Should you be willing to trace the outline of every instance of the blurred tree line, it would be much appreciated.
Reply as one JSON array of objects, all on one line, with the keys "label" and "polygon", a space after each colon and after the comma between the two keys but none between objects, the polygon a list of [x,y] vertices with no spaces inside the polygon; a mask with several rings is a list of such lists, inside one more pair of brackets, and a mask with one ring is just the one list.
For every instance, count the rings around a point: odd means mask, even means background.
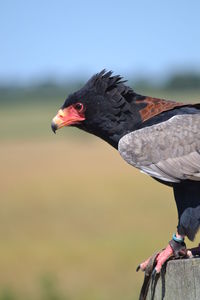
[{"label": "blurred tree line", "polygon": [[[0,104],[26,103],[39,102],[55,102],[56,98],[59,101],[64,99],[68,94],[79,88],[83,85],[86,80],[79,80],[71,82],[65,82],[59,83],[55,81],[51,80],[43,80],[45,81],[35,84],[34,83],[27,85],[8,84],[6,85],[0,83]],[[184,91],[188,90],[196,91],[200,90],[200,73],[188,72],[178,72],[173,74],[167,78],[162,82],[156,83],[154,80],[153,84],[149,79],[144,78],[132,81],[128,84],[132,86],[136,92],[141,93],[141,94],[145,91],[157,90],[172,91]]]},{"label": "blurred tree line", "polygon": [[145,79],[138,80],[136,83],[135,87],[137,87],[147,89],[154,89],[174,91],[195,90],[199,90],[200,88],[200,73],[188,72],[179,72],[172,74],[168,77],[162,82],[157,83],[153,83],[149,80]]},{"label": "blurred tree line", "polygon": [[200,74],[190,73],[181,74],[183,73],[179,73],[172,75],[165,84],[165,88],[168,89],[172,90],[173,89],[178,90],[182,89],[180,90],[192,89],[192,90],[200,88]]}]

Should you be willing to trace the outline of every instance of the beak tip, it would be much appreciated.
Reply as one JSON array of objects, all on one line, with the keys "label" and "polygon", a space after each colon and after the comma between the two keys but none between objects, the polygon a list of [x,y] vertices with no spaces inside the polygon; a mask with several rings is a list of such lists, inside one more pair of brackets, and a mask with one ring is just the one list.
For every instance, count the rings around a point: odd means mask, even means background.
[{"label": "beak tip", "polygon": [[58,128],[57,124],[53,121],[52,120],[51,127],[52,131],[56,134],[56,131]]}]

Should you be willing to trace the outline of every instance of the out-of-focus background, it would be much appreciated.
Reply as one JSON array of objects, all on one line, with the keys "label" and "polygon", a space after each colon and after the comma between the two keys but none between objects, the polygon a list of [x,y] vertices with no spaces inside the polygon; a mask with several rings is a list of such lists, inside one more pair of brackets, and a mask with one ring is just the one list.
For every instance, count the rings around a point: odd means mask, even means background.
[{"label": "out-of-focus background", "polygon": [[93,74],[104,68],[111,69],[125,77],[137,93],[182,101],[200,101],[200,56],[199,1],[188,2],[182,1],[120,1],[44,1],[7,0],[0,4],[0,205],[0,300],[32,299],[41,300],[109,300],[137,299],[143,275],[135,272],[136,265],[156,250],[164,247],[175,230],[177,220],[176,209],[171,189],[161,185],[128,165],[121,159],[119,154],[103,141],[74,129],[68,128],[62,129],[55,137],[50,129],[50,121],[69,93],[78,88]]}]

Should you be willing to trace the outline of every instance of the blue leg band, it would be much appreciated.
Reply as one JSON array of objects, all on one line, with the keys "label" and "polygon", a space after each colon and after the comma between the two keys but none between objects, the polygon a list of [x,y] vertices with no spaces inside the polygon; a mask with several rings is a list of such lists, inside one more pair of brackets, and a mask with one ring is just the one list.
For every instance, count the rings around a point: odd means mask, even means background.
[{"label": "blue leg band", "polygon": [[174,233],[172,238],[175,242],[182,243],[184,242],[184,238],[180,238],[176,237],[176,234]]}]

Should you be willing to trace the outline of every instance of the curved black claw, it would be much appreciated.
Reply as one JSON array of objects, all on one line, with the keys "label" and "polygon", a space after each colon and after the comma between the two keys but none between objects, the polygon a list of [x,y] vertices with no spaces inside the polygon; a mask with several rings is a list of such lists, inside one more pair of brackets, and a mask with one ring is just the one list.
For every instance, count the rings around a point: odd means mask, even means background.
[{"label": "curved black claw", "polygon": [[140,269],[140,265],[138,265],[136,269],[136,271],[137,273]]}]

